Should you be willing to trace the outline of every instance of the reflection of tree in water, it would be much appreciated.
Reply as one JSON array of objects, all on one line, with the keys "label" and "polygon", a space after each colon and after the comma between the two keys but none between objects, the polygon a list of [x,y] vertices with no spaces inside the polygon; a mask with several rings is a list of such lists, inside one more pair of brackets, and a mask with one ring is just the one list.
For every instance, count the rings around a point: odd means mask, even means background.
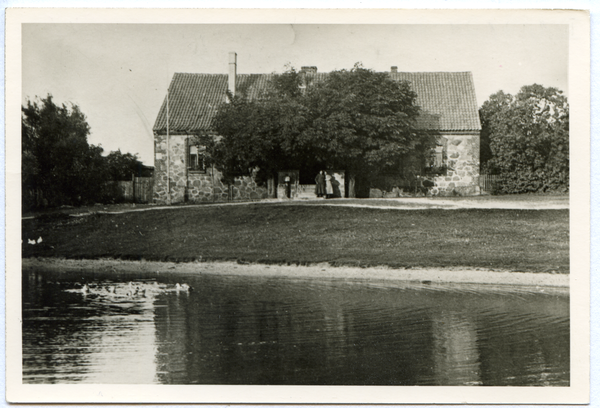
[{"label": "reflection of tree in water", "polygon": [[[188,348],[182,351],[171,345],[172,351],[163,350],[165,359],[172,353],[187,354],[187,382],[213,384],[322,384],[477,385],[498,385],[506,383],[507,373],[502,371],[512,363],[496,360],[491,367],[488,362],[505,354],[496,352],[506,343],[506,335],[518,339],[522,326],[514,333],[503,332],[504,322],[491,315],[480,316],[481,299],[460,294],[426,291],[370,290],[358,285],[354,287],[322,281],[317,284],[274,279],[235,278],[219,290],[207,289],[198,300],[189,302],[186,317],[177,323],[188,330]],[[534,350],[528,355],[515,354],[506,360],[521,359],[518,370],[529,375],[530,379],[520,378],[521,384],[537,384],[541,377],[531,377],[531,370],[540,354]],[[490,308],[503,307],[504,297],[491,297]],[[569,367],[551,357],[544,367]],[[497,326],[496,336],[483,336],[488,331]],[[521,307],[531,307],[530,299],[521,303]],[[497,377],[490,376],[487,371],[501,371]],[[544,343],[544,339],[538,337],[534,343]],[[531,341],[528,335],[520,340]]]},{"label": "reflection of tree in water", "polygon": [[481,385],[481,375],[480,370],[477,332],[476,327],[468,314],[458,310],[440,310],[432,315],[433,333],[434,385]]},{"label": "reflection of tree in water", "polygon": [[[57,274],[50,281],[43,273],[23,273],[23,357],[25,382],[63,382],[86,381],[96,378],[89,368],[96,364],[110,364],[111,346],[130,342],[131,354],[121,365],[134,358],[144,359],[132,368],[156,375],[155,380],[167,384],[361,384],[438,385],[467,384],[500,385],[569,385],[569,318],[568,297],[533,294],[518,295],[440,290],[427,286],[370,286],[365,282],[355,284],[346,281],[304,280],[250,277],[195,276],[186,281],[197,289],[189,293],[161,293],[136,306],[120,307],[64,291],[64,286],[71,287],[76,278]],[[181,276],[160,277],[173,286]],[[94,367],[100,374],[119,367]],[[152,346],[150,354],[139,353],[140,347]],[[55,284],[56,276],[65,281],[63,285]],[[142,337],[147,332],[152,338],[150,342]]]},{"label": "reflection of tree in water", "polygon": [[[304,290],[303,285],[292,284],[289,288],[282,280],[262,280],[242,290],[230,284],[227,290],[199,293],[201,301],[189,301],[185,320],[178,320],[177,324],[186,330],[196,330],[180,337],[192,339],[190,349],[181,350],[171,342],[163,343],[163,335],[158,343],[160,359],[169,359],[172,353],[187,355],[188,383],[254,384],[402,384],[429,371],[428,364],[416,364],[430,355],[426,339],[422,339],[422,333],[402,330],[403,325],[399,321],[389,337],[389,321],[382,322],[369,313],[362,315],[355,310],[371,303],[369,295],[357,304],[352,304],[334,288]],[[403,316],[415,325],[422,316]],[[173,376],[167,383],[173,383]]]},{"label": "reflection of tree in water", "polygon": [[156,354],[157,378],[160,383],[167,384],[183,384],[188,382],[188,361],[191,357],[188,352],[190,344],[195,345],[195,339],[190,337],[197,331],[189,329],[188,324],[193,326],[194,322],[184,318],[190,314],[187,305],[187,299],[172,293],[166,293],[159,296],[156,303],[159,307],[155,307],[154,319],[157,350]]},{"label": "reflection of tree in water", "polygon": [[481,376],[483,385],[541,385],[568,386],[570,382],[570,357],[569,296],[536,295],[527,297],[519,301],[507,302],[497,298],[487,302],[490,309],[487,314],[477,317],[478,333],[478,343],[481,366]]}]

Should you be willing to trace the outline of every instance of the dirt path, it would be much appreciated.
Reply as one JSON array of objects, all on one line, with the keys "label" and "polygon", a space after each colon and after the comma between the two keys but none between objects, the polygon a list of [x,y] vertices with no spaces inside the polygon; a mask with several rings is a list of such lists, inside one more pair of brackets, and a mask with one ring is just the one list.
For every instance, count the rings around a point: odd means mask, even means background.
[{"label": "dirt path", "polygon": [[541,201],[497,200],[451,200],[420,198],[399,198],[397,199],[369,199],[365,204],[359,203],[346,203],[342,201],[336,203],[322,202],[321,205],[336,205],[358,207],[386,209],[414,210],[429,209],[443,209],[447,210],[460,209],[515,209],[532,210],[555,209],[568,209],[569,205],[568,200]]},{"label": "dirt path", "polygon": [[[524,199],[520,196],[485,197],[479,196],[456,199],[430,198],[397,198],[375,199],[336,199],[332,200],[314,199],[287,201],[275,199],[270,199],[258,201],[164,206],[145,205],[139,206],[122,204],[117,206],[99,206],[77,209],[68,208],[64,212],[76,217],[97,213],[102,214],[120,214],[132,212],[161,211],[203,207],[226,206],[271,205],[287,205],[294,206],[303,205],[336,206],[362,208],[370,208],[386,210],[413,210],[436,209],[452,210],[461,209],[497,209],[546,210],[569,209],[569,200],[568,196],[561,197],[529,196]],[[22,216],[23,220],[36,218],[36,214]]]}]

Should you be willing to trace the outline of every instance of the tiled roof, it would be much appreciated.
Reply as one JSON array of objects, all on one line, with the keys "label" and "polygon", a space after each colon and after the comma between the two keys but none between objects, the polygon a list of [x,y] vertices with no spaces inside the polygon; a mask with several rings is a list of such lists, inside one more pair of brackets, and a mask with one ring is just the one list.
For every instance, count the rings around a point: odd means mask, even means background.
[{"label": "tiled roof", "polygon": [[412,90],[417,94],[416,104],[421,107],[420,125],[424,128],[447,131],[480,131],[481,127],[472,76],[470,72],[417,72],[413,73],[403,72],[390,73],[390,77],[395,80],[404,80],[410,82]]},{"label": "tiled roof", "polygon": [[[398,72],[389,74],[392,79],[409,81],[413,90],[418,94],[416,102],[421,108],[421,115],[418,121],[420,127],[444,131],[479,131],[481,128],[471,72],[422,72],[416,73]],[[174,133],[178,132],[195,133],[199,131],[211,132],[210,124],[220,104],[225,101],[228,84],[228,74],[202,74],[176,73],[170,85],[169,98],[169,130]],[[238,74],[236,78],[236,89],[247,93],[250,98],[255,98],[265,90],[273,74]],[[166,97],[160,110],[154,126],[154,131],[166,132]],[[323,80],[328,73],[316,73],[317,80]]]}]

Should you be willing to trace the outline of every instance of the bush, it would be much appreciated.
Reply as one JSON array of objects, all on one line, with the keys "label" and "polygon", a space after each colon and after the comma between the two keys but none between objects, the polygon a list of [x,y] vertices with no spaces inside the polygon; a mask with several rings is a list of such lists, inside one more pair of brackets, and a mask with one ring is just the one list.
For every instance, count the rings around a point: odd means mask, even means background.
[{"label": "bush", "polygon": [[493,95],[483,105],[480,111],[482,126],[482,145],[489,146],[489,152],[481,156],[482,168],[493,174],[502,175],[502,180],[497,187],[499,193],[507,194],[541,192],[567,192],[569,188],[569,106],[567,100],[557,88],[546,88],[535,84],[530,86],[524,86],[516,96],[505,94],[501,91]]}]

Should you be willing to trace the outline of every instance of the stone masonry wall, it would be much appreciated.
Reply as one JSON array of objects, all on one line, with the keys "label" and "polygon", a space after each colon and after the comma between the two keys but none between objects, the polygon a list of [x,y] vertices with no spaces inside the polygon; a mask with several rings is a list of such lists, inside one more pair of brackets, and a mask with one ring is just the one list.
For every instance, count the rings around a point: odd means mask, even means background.
[{"label": "stone masonry wall", "polygon": [[[170,157],[170,195],[172,204],[186,202],[221,202],[231,200],[256,200],[268,197],[267,189],[257,185],[253,178],[247,177],[236,179],[233,186],[228,186],[221,182],[221,173],[215,169],[210,168],[203,173],[188,171],[187,166],[187,148],[185,135],[171,135],[169,143],[171,152]],[[155,177],[153,201],[158,204],[168,204],[167,185],[167,144],[166,135],[155,135]]]},{"label": "stone masonry wall", "polygon": [[479,135],[443,135],[447,140],[447,171],[445,175],[437,176],[433,178],[434,185],[430,190],[432,195],[450,196],[451,195],[478,195],[480,192],[479,186],[480,152],[480,139]]},{"label": "stone masonry wall", "polygon": [[[186,170],[185,161],[186,157],[185,136],[171,135],[169,140],[170,144],[170,195],[172,203],[178,203],[184,201],[186,181]],[[167,142],[166,135],[155,135],[155,182],[153,200],[156,204],[168,204],[167,183]]]},{"label": "stone masonry wall", "polygon": [[[224,185],[221,181],[221,173],[210,168],[204,173],[188,172],[186,162],[187,158],[186,135],[170,135],[170,150],[171,178],[170,187],[171,203],[194,202],[206,202],[236,200],[255,200],[268,198],[267,188],[257,185],[253,178],[247,177],[236,179],[233,186]],[[480,193],[479,184],[479,158],[480,140],[479,135],[451,135],[443,135],[447,139],[446,162],[448,168],[446,174],[433,177],[434,186],[430,190],[430,194],[442,196],[461,195],[476,195]],[[153,201],[158,204],[167,204],[167,148],[166,135],[155,135],[155,173]],[[278,190],[278,197],[282,196]]]}]

